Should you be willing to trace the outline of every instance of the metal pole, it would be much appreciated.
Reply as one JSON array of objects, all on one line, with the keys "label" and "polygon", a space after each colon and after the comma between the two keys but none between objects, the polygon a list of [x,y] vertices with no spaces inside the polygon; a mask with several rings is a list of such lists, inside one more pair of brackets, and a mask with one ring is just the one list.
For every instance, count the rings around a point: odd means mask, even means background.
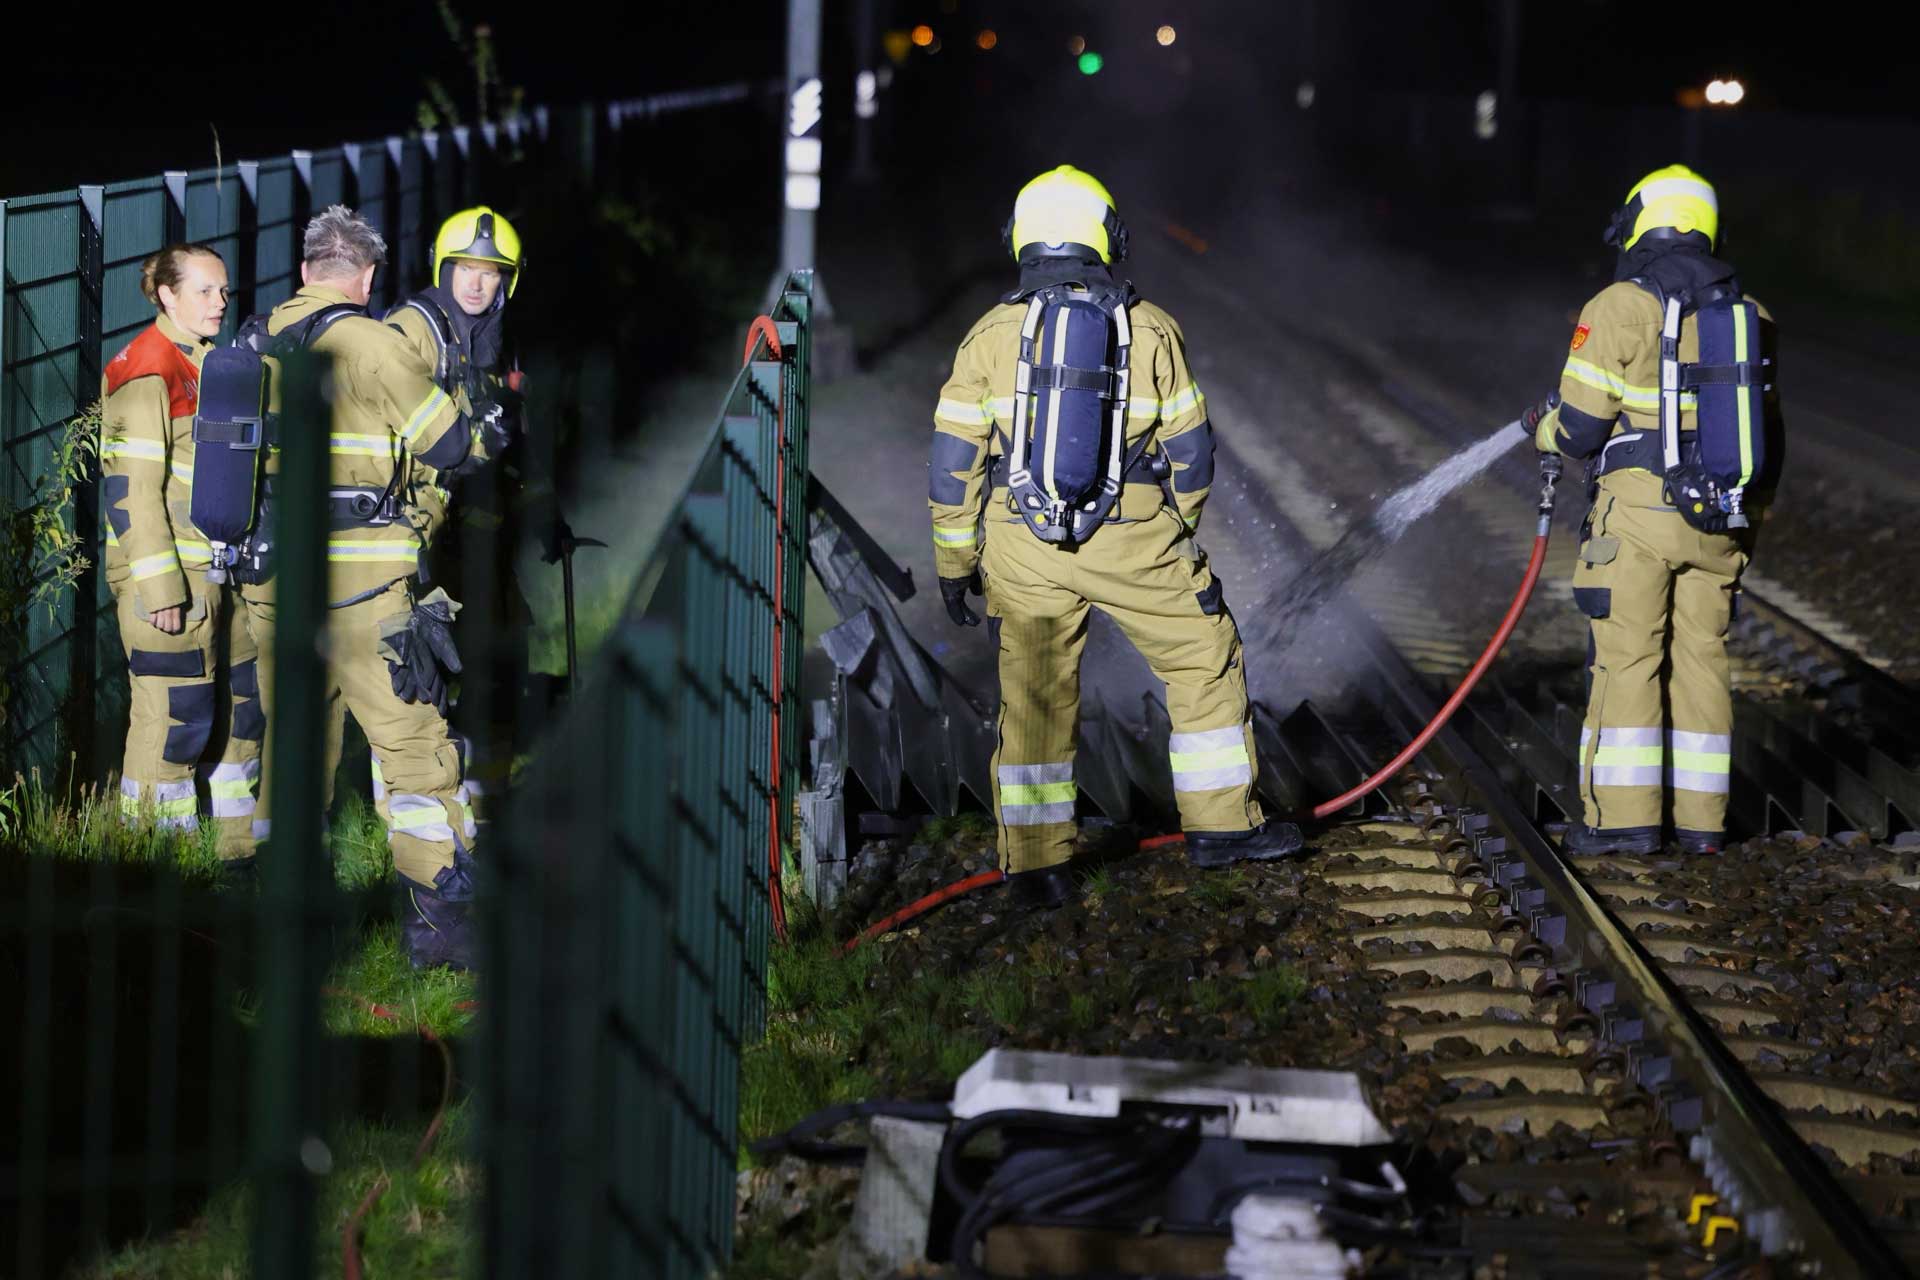
[{"label": "metal pole", "polygon": [[873,122],[878,113],[878,79],[875,65],[875,37],[876,17],[874,0],[857,0],[854,15],[855,90],[854,101],[854,154],[852,177],[856,183],[872,183],[876,177],[873,155]]},{"label": "metal pole", "polygon": [[[784,206],[779,269],[769,291],[769,300],[776,300],[784,290],[786,278],[794,271],[817,267],[815,216],[821,201],[824,87],[820,76],[821,0],[789,0],[787,77],[788,95],[783,141],[784,155]],[[829,314],[824,293],[816,283],[816,315]]]}]

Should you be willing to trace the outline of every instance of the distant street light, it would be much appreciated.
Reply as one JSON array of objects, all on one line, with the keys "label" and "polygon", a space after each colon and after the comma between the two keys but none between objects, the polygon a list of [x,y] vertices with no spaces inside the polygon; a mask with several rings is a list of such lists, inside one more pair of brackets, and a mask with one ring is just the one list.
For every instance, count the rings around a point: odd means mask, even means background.
[{"label": "distant street light", "polygon": [[1496,110],[1497,106],[1497,95],[1492,91],[1484,91],[1477,96],[1475,104],[1475,114],[1474,131],[1477,137],[1484,140],[1493,138],[1497,132]]},{"label": "distant street light", "polygon": [[1083,75],[1092,76],[1101,70],[1104,64],[1103,56],[1096,51],[1088,50],[1079,55],[1077,62],[1078,69]]},{"label": "distant street light", "polygon": [[1086,49],[1086,41],[1084,37],[1076,34],[1068,40],[1068,49],[1071,55],[1080,56]]},{"label": "distant street light", "polygon": [[978,33],[976,40],[977,47],[983,51],[990,50],[997,46],[998,40],[997,33],[991,29],[984,29]]},{"label": "distant street light", "polygon": [[1311,81],[1303,81],[1296,89],[1295,100],[1298,107],[1302,110],[1310,109],[1313,105],[1316,97],[1316,85]]},{"label": "distant street light", "polygon": [[1157,30],[1155,36],[1156,42],[1163,47],[1170,46],[1175,43],[1177,36],[1175,28],[1170,25],[1161,25]]},{"label": "distant street light", "polygon": [[930,46],[936,37],[933,30],[929,25],[921,24],[913,28],[911,34],[911,40],[914,45],[924,48]]},{"label": "distant street light", "polygon": [[1736,105],[1744,99],[1746,91],[1742,83],[1736,79],[1723,80],[1715,79],[1708,84],[1705,90],[1706,101],[1711,105],[1732,106]]}]

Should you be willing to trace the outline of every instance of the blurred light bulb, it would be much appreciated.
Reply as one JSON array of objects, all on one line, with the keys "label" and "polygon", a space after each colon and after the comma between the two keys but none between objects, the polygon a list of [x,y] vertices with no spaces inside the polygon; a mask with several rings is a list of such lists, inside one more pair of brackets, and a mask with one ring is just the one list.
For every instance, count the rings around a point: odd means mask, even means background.
[{"label": "blurred light bulb", "polygon": [[1068,48],[1070,53],[1077,56],[1083,53],[1086,48],[1086,42],[1083,36],[1075,35],[1068,40]]},{"label": "blurred light bulb", "polygon": [[1303,81],[1296,89],[1295,100],[1298,107],[1303,110],[1309,109],[1313,106],[1316,96],[1316,85],[1311,81]]},{"label": "blurred light bulb", "polygon": [[929,46],[933,43],[935,36],[932,28],[924,23],[913,27],[911,34],[912,44],[924,48]]},{"label": "blurred light bulb", "polygon": [[991,29],[984,29],[976,36],[976,45],[982,50],[992,50],[997,44],[998,40],[997,33]]},{"label": "blurred light bulb", "polygon": [[1078,68],[1082,74],[1090,76],[1095,74],[1101,70],[1104,64],[1103,57],[1097,52],[1089,50],[1082,53],[1077,60]]},{"label": "blurred light bulb", "polygon": [[1170,25],[1161,25],[1157,30],[1155,36],[1156,42],[1163,47],[1170,46],[1175,43],[1177,36],[1175,28]]}]

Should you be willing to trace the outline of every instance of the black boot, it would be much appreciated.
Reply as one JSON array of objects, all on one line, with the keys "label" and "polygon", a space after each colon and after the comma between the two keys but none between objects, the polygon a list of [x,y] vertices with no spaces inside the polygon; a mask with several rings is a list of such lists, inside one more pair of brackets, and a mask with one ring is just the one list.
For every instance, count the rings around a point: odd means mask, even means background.
[{"label": "black boot", "polygon": [[444,966],[461,972],[474,969],[474,944],[470,908],[473,896],[472,863],[464,853],[456,852],[456,866],[438,871],[431,889],[403,876],[398,879],[407,899],[402,912],[402,936],[412,967],[418,970]]},{"label": "black boot", "polygon": [[1261,861],[1282,858],[1299,851],[1304,845],[1303,835],[1298,825],[1291,822],[1268,820],[1252,830],[1233,832],[1191,832],[1186,837],[1189,863],[1199,868],[1214,869],[1228,866],[1241,861]]},{"label": "black boot", "polygon": [[1724,851],[1724,833],[1681,829],[1675,829],[1675,841],[1681,853],[1691,856],[1703,856],[1716,855]]},{"label": "black boot", "polygon": [[1065,863],[1044,868],[1009,874],[1006,882],[1013,902],[1019,907],[1045,911],[1063,906],[1074,897],[1076,884]]},{"label": "black boot", "polygon": [[1580,823],[1568,829],[1562,843],[1563,850],[1569,854],[1587,856],[1606,854],[1649,855],[1659,852],[1661,847],[1660,830],[1652,827],[1640,828],[1598,829]]}]

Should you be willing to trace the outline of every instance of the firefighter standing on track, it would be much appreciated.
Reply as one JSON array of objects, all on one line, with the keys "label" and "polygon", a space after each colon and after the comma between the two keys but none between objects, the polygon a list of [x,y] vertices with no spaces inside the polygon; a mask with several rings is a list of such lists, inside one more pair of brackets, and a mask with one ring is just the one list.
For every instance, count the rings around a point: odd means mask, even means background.
[{"label": "firefighter standing on track", "polygon": [[949,616],[960,626],[979,624],[965,596],[983,588],[990,632],[999,651],[1001,707],[993,769],[1001,864],[1017,901],[1055,907],[1070,897],[1077,789],[1074,773],[1080,662],[1091,606],[1110,615],[1166,685],[1173,783],[1192,862],[1205,868],[1283,856],[1302,846],[1296,825],[1265,819],[1253,789],[1257,769],[1238,631],[1194,534],[1213,479],[1213,439],[1203,400],[1188,367],[1181,330],[1166,313],[1115,281],[1108,267],[1125,256],[1126,233],[1106,189],[1088,174],[1066,165],[1036,177],[1019,194],[1004,240],[1021,269],[1020,285],[972,327],[962,342],[936,408],[929,485],[937,571]]},{"label": "firefighter standing on track", "polygon": [[222,257],[205,245],[177,244],[153,254],[142,265],[141,289],[160,314],[104,369],[101,487],[106,526],[105,576],[113,593],[131,681],[130,720],[122,765],[121,805],[130,820],[149,813],[161,827],[193,830],[199,823],[194,769],[205,755],[215,758],[205,776],[221,859],[241,867],[253,856],[251,832],[264,726],[254,645],[230,588],[204,580],[211,547],[190,521],[200,369],[221,327],[228,300],[228,276]]},{"label": "firefighter standing on track", "polygon": [[1732,267],[1712,256],[1719,230],[1717,195],[1709,183],[1684,166],[1669,166],[1636,183],[1608,228],[1607,242],[1621,250],[1615,280],[1582,309],[1557,393],[1525,415],[1541,450],[1590,460],[1594,497],[1574,571],[1575,603],[1590,620],[1589,699],[1579,750],[1584,822],[1569,831],[1565,846],[1574,853],[1652,853],[1661,847],[1669,791],[1675,840],[1686,854],[1716,854],[1722,847],[1729,788],[1733,721],[1726,637],[1753,532],[1777,472],[1780,450],[1767,439],[1779,429],[1771,319],[1742,292]]}]

